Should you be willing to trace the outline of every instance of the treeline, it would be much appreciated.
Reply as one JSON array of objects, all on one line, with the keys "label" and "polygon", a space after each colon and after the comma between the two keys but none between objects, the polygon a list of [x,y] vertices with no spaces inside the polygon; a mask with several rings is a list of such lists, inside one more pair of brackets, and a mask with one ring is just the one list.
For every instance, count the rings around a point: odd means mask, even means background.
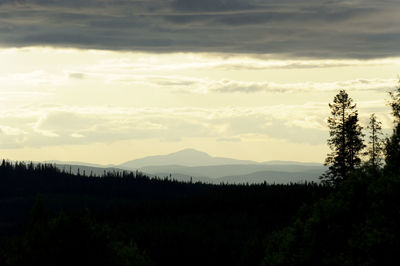
[{"label": "treeline", "polygon": [[13,163],[9,161],[3,160],[0,166],[0,183],[3,184],[0,188],[1,196],[14,195],[25,195],[43,193],[75,193],[80,195],[91,194],[97,194],[116,198],[126,196],[139,199],[146,198],[165,198],[169,196],[175,196],[187,193],[192,194],[209,189],[211,186],[199,182],[193,185],[189,185],[189,182],[179,182],[168,177],[160,178],[151,178],[138,171],[134,172],[128,171],[106,171],[101,175],[97,175],[82,173],[75,174],[65,170],[61,170],[52,164],[37,164],[21,162],[17,162]]},{"label": "treeline", "polygon": [[[331,189],[320,184],[310,183],[279,185],[270,185],[266,183],[254,185],[233,185],[223,184],[217,185],[174,181],[170,177],[150,178],[138,172],[107,172],[100,176],[74,174],[60,170],[51,164],[13,163],[4,160],[0,166],[0,265],[32,265],[32,261],[37,261],[36,265],[197,265],[259,265],[265,253],[264,243],[266,234],[290,224],[294,215],[303,204],[310,203],[329,194]],[[39,202],[36,195],[41,195]],[[36,200],[36,207],[31,211]]]}]

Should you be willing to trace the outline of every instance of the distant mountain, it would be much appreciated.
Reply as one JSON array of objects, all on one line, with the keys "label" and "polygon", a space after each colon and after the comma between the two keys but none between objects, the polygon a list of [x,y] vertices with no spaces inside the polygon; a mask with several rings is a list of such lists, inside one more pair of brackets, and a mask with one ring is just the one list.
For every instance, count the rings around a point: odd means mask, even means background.
[{"label": "distant mountain", "polygon": [[321,163],[309,162],[305,162],[289,161],[285,161],[273,160],[271,161],[266,161],[262,162],[262,164],[269,165],[294,165],[311,166],[321,166]]},{"label": "distant mountain", "polygon": [[173,153],[165,155],[150,156],[126,162],[117,166],[121,168],[136,169],[149,166],[181,165],[184,166],[212,166],[216,165],[237,164],[258,164],[260,163],[248,160],[239,160],[227,158],[217,157],[213,157],[204,152],[199,151],[192,149],[186,149]]},{"label": "distant mountain", "polygon": [[268,182],[266,183],[273,184],[273,183],[280,184],[295,183],[307,181],[308,182],[320,182],[319,178],[326,169],[314,169],[301,172],[302,171],[296,172],[274,171],[264,171],[256,172],[245,175],[241,175],[227,176],[217,179],[220,184],[220,182],[233,184],[246,183],[250,184]]},{"label": "distant mountain", "polygon": [[140,171],[156,176],[163,177],[171,175],[173,179],[184,181],[190,180],[191,176],[194,181],[199,181],[215,183],[260,183],[265,181],[269,183],[284,183],[306,181],[310,182],[311,181],[318,182],[318,177],[322,175],[327,169],[322,165],[311,166],[309,165],[265,165],[262,164],[258,165],[227,165],[209,166],[191,167],[175,165],[163,166],[152,166],[140,168]]},{"label": "distant mountain", "polygon": [[269,184],[283,184],[303,182],[305,181],[310,182],[319,182],[319,176],[324,172],[315,171],[294,173],[292,172],[268,171],[261,171],[244,175],[240,175],[226,176],[218,178],[211,178],[202,176],[198,176],[188,175],[177,173],[170,174],[166,172],[154,174],[150,174],[150,176],[156,176],[159,178],[170,178],[174,180],[182,181],[189,182],[187,181],[208,183],[217,184],[225,183],[230,184],[254,184],[266,182]]},{"label": "distant mountain", "polygon": [[52,160],[48,160],[50,161],[46,161],[43,163],[48,163],[60,165],[74,165],[85,166],[92,167],[103,168],[108,167],[112,167],[115,165],[105,165],[90,163],[75,161],[68,161]]},{"label": "distant mountain", "polygon": [[152,177],[158,176],[162,178],[171,176],[174,180],[213,183],[259,183],[263,182],[274,183],[284,183],[306,181],[319,181],[318,177],[325,172],[327,168],[321,164],[315,163],[308,163],[288,161],[276,161],[258,162],[247,160],[240,160],[218,157],[213,157],[203,152],[192,149],[186,149],[171,154],[147,157],[126,162],[117,166],[112,165],[106,166],[95,164],[76,162],[46,161],[56,164],[58,168],[75,173],[79,172],[88,174],[100,175],[108,171],[124,171],[122,170],[134,171],[138,170]]},{"label": "distant mountain", "polygon": [[151,166],[139,168],[140,171],[152,174],[168,173],[173,174],[181,174],[189,176],[206,177],[215,178],[219,178],[227,176],[234,176],[247,175],[252,173],[269,171],[276,172],[285,172],[293,174],[302,173],[322,173],[326,168],[321,165],[314,166],[304,165],[284,165],[280,164],[276,165],[269,165],[257,164],[251,165],[245,164],[237,165],[225,165],[203,166],[198,166],[192,167],[176,165],[158,166]]}]

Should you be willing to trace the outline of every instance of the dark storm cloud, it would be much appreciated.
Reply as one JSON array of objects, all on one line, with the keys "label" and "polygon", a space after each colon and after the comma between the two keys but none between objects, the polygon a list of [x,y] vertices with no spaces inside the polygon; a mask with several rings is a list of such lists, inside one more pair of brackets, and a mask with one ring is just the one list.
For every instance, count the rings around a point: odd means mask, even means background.
[{"label": "dark storm cloud", "polygon": [[163,0],[47,0],[0,0],[0,45],[4,47],[15,47],[42,45],[68,47],[157,52],[189,52],[262,53],[301,57],[340,58],[366,58],[400,56],[400,2],[396,0],[308,0],[304,1],[290,0]]}]

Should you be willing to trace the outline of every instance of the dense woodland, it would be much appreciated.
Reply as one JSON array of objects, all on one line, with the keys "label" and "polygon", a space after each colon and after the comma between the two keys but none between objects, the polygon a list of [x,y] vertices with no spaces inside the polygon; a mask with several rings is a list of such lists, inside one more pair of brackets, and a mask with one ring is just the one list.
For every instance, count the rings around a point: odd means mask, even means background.
[{"label": "dense woodland", "polygon": [[14,163],[3,160],[0,166],[0,265],[201,265],[396,265],[400,243],[400,206],[400,88],[390,94],[390,105],[394,119],[394,127],[391,136],[382,136],[380,123],[373,114],[366,132],[359,124],[356,106],[345,91],[340,91],[330,106],[332,112],[328,122],[330,133],[328,144],[331,150],[325,162],[329,169],[320,183],[308,183],[281,185],[269,184],[246,185],[210,184],[174,181],[170,178],[150,178],[138,172],[111,172],[98,176],[87,174],[73,174],[57,169],[54,165]]},{"label": "dense woodland", "polygon": [[[264,235],[290,223],[298,208],[305,203],[311,203],[322,196],[327,195],[330,189],[314,183],[306,184],[276,185],[214,185],[198,183],[183,183],[165,179],[151,179],[138,173],[108,173],[100,177],[78,176],[63,172],[50,165],[26,165],[22,163],[12,164],[4,161],[0,167],[1,181],[1,233],[3,237],[3,259],[10,265],[32,265],[32,261],[37,261],[39,265],[74,265],[83,252],[87,257],[82,265],[151,265],[150,261],[156,265],[258,265],[264,256]],[[127,262],[134,257],[133,264]],[[14,233],[11,242],[10,232]]]}]

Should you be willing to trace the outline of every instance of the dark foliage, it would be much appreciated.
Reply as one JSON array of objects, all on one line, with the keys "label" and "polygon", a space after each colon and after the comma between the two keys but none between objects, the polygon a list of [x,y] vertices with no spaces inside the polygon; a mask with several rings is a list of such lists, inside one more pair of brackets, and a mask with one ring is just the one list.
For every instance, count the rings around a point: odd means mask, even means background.
[{"label": "dark foliage", "polygon": [[151,261],[145,254],[141,253],[133,242],[124,243],[114,239],[109,228],[96,223],[87,211],[79,215],[69,216],[62,212],[56,218],[50,218],[45,209],[41,197],[36,203],[33,209],[24,235],[12,239],[10,244],[6,246],[3,259],[6,266],[41,265],[41,266],[54,265],[102,265],[106,266],[145,265],[154,265]]},{"label": "dark foliage", "polygon": [[361,156],[361,151],[364,147],[363,140],[362,128],[359,124],[358,117],[358,113],[356,109],[356,104],[353,104],[353,100],[349,96],[346,91],[342,90],[334,97],[333,103],[328,105],[331,109],[331,115],[328,120],[328,124],[330,132],[330,137],[328,140],[328,145],[333,152],[329,153],[324,164],[329,166],[329,171],[322,178],[327,182],[331,184],[336,184],[348,177],[349,173],[357,167],[361,163],[360,154]]},{"label": "dark foliage", "polygon": [[398,87],[394,92],[390,92],[391,101],[389,105],[392,109],[392,114],[394,118],[394,126],[392,135],[386,141],[386,147],[385,151],[386,155],[385,161],[386,165],[385,168],[389,171],[393,172],[394,171],[400,171],[400,166],[399,168],[400,162],[400,80]]},{"label": "dark foliage", "polygon": [[[269,185],[265,183],[257,185],[216,185],[178,182],[167,178],[151,179],[139,173],[106,173],[101,177],[74,175],[59,170],[51,165],[36,165],[3,161],[0,167],[0,226],[0,242],[2,257],[9,265],[27,265],[28,261],[35,261],[42,265],[116,265],[128,265],[135,259],[144,263],[152,263],[159,265],[258,265],[264,255],[264,239],[266,234],[290,223],[292,218],[302,204],[312,202],[329,193],[330,189],[314,183],[283,185]],[[37,194],[41,194],[47,211],[38,202],[29,216]],[[76,260],[77,256],[84,256],[82,260]],[[91,214],[87,216],[87,209]]]},{"label": "dark foliage", "polygon": [[400,231],[398,225],[400,221],[400,214],[398,204],[400,200],[400,175],[389,175],[381,176],[375,171],[370,171],[371,168],[365,168],[352,173],[347,180],[340,184],[336,191],[326,199],[320,201],[308,207],[304,207],[298,215],[296,222],[282,230],[274,233],[267,239],[266,257],[264,258],[263,265],[399,265],[398,251],[400,247]]},{"label": "dark foliage", "polygon": [[[335,105],[332,111],[333,118],[329,120],[331,132],[331,137],[328,142],[333,148],[333,153],[327,158],[327,163],[331,163],[330,172],[330,177],[340,176],[341,183],[332,178],[336,185],[334,192],[326,198],[304,207],[300,210],[294,223],[284,229],[272,232],[266,239],[266,255],[261,265],[400,265],[398,254],[400,247],[400,209],[398,203],[400,199],[400,117],[399,113],[400,101],[400,89],[390,94],[392,100],[390,104],[395,120],[395,125],[392,136],[386,141],[386,164],[383,170],[379,167],[379,157],[380,143],[379,134],[380,126],[373,115],[370,122],[372,149],[370,153],[370,162],[359,168],[351,167],[346,156],[352,156],[350,150],[346,150],[346,115],[349,120],[355,117],[353,124],[357,122],[356,114],[347,116],[344,111],[349,108],[348,112],[355,108],[342,90],[338,95],[343,100],[337,100],[343,105]],[[338,122],[334,117],[338,113],[343,118]],[[355,135],[360,137],[361,133]],[[362,144],[357,146],[361,148]]]},{"label": "dark foliage", "polygon": [[384,146],[382,128],[382,124],[377,118],[375,114],[373,113],[370,117],[369,123],[368,125],[369,135],[368,148],[367,152],[368,158],[367,164],[372,167],[375,168],[380,168],[382,165],[383,152]]}]

